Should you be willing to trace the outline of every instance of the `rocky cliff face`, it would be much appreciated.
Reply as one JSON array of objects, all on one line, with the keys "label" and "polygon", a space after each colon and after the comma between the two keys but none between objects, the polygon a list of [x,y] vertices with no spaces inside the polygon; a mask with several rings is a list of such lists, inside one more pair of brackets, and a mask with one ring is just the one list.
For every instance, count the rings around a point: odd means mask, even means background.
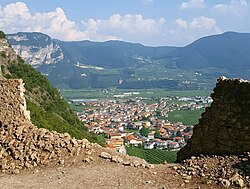
[{"label": "rocky cliff face", "polygon": [[224,77],[220,77],[217,82],[214,92],[211,96],[213,98],[213,102],[210,107],[206,109],[205,113],[202,114],[202,118],[200,119],[198,124],[194,128],[194,134],[188,142],[186,146],[179,151],[177,159],[179,162],[192,156],[205,155],[228,155],[232,154],[239,155],[246,151],[250,151],[250,89],[250,82],[244,80],[238,79],[227,79]]},{"label": "rocky cliff face", "polygon": [[38,33],[33,33],[28,35],[24,33],[19,33],[15,34],[12,34],[8,35],[8,40],[12,45],[12,47],[18,55],[22,57],[26,62],[34,66],[38,66],[44,64],[54,64],[58,63],[63,60],[64,56],[62,51],[59,45],[48,36],[44,34]]}]

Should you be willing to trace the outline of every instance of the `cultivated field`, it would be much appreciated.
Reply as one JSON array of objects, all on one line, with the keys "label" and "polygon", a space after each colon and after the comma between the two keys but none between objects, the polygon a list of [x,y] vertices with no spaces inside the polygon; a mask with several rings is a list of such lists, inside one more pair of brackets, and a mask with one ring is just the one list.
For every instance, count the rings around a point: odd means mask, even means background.
[{"label": "cultivated field", "polygon": [[201,114],[206,110],[202,109],[197,109],[199,110],[176,110],[168,113],[168,120],[174,123],[177,122],[181,122],[185,125],[193,125],[198,124],[198,121],[201,116]]},{"label": "cultivated field", "polygon": [[136,147],[126,147],[127,153],[128,154],[131,156],[134,156],[139,157],[146,160],[148,163],[155,164],[160,164],[165,162],[166,161],[167,163],[171,163],[175,162],[177,153],[177,151],[160,150],[154,149],[144,149]]}]

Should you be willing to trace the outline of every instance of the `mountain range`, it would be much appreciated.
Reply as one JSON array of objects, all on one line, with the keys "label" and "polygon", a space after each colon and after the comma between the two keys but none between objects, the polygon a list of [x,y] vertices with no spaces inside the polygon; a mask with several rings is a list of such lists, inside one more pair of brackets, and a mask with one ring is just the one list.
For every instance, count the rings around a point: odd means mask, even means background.
[{"label": "mountain range", "polygon": [[171,47],[167,46],[157,47],[149,47],[139,44],[120,41],[95,42],[87,41],[77,41],[67,42],[54,39],[45,34],[35,32],[31,33],[19,32],[19,33],[7,35],[8,40],[18,55],[20,55],[23,59],[49,78],[52,84],[60,88],[105,88],[109,87],[128,88],[151,88],[182,89],[196,89],[209,88],[213,86],[217,77],[223,75],[230,77],[241,77],[250,80],[250,33],[245,33],[227,32],[222,34],[204,37],[184,47]]}]

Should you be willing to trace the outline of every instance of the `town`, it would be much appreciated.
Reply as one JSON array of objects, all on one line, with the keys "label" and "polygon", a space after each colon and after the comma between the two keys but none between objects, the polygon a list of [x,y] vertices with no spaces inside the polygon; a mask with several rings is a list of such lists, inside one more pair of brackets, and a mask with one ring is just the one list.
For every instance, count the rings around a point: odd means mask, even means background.
[{"label": "town", "polygon": [[193,125],[185,125],[181,122],[170,122],[168,119],[169,113],[178,110],[192,110],[203,109],[209,105],[212,101],[211,97],[202,97],[198,96],[190,97],[171,97],[161,98],[153,103],[147,103],[147,99],[138,96],[134,98],[131,97],[132,94],[140,94],[135,92],[136,93],[125,93],[121,95],[113,95],[113,99],[106,100],[92,99],[82,99],[72,100],[72,103],[76,105],[80,105],[84,107],[82,112],[78,112],[78,116],[81,121],[85,123],[89,131],[105,137],[106,147],[115,149],[121,153],[126,153],[126,146],[138,146],[145,149],[161,149],[178,150],[185,145],[187,141],[192,135]]}]

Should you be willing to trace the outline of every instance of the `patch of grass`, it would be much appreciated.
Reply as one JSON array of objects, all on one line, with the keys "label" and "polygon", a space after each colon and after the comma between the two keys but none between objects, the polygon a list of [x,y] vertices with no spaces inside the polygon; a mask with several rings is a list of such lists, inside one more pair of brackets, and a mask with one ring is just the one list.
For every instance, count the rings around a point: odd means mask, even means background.
[{"label": "patch of grass", "polygon": [[143,149],[131,146],[132,147],[127,146],[126,148],[127,154],[131,156],[135,156],[140,158],[145,159]]},{"label": "patch of grass", "polygon": [[109,99],[113,98],[113,95],[117,94],[121,94],[131,92],[139,92],[139,94],[134,95],[130,96],[128,96],[132,98],[136,97],[151,98],[147,100],[149,104],[152,98],[154,102],[158,100],[156,99],[163,98],[169,96],[177,96],[181,97],[194,96],[208,96],[211,94],[211,90],[185,90],[181,91],[179,90],[175,90],[155,89],[132,89],[134,90],[128,89],[116,89],[112,88],[114,89],[109,89],[109,91],[107,92],[102,92],[104,91],[100,89],[96,89],[76,90],[72,89],[66,90],[61,90],[61,94],[67,99]]},{"label": "patch of grass", "polygon": [[126,129],[126,131],[130,132],[134,132],[135,133],[140,131],[136,129]]},{"label": "patch of grass", "polygon": [[77,112],[82,112],[84,108],[84,106],[80,105],[69,104],[71,108],[72,109]]},{"label": "patch of grass", "polygon": [[185,125],[193,125],[197,124],[199,119],[201,116],[201,114],[206,110],[202,109],[198,109],[200,110],[177,110],[168,113],[168,120],[174,123],[175,122],[181,122]]}]

